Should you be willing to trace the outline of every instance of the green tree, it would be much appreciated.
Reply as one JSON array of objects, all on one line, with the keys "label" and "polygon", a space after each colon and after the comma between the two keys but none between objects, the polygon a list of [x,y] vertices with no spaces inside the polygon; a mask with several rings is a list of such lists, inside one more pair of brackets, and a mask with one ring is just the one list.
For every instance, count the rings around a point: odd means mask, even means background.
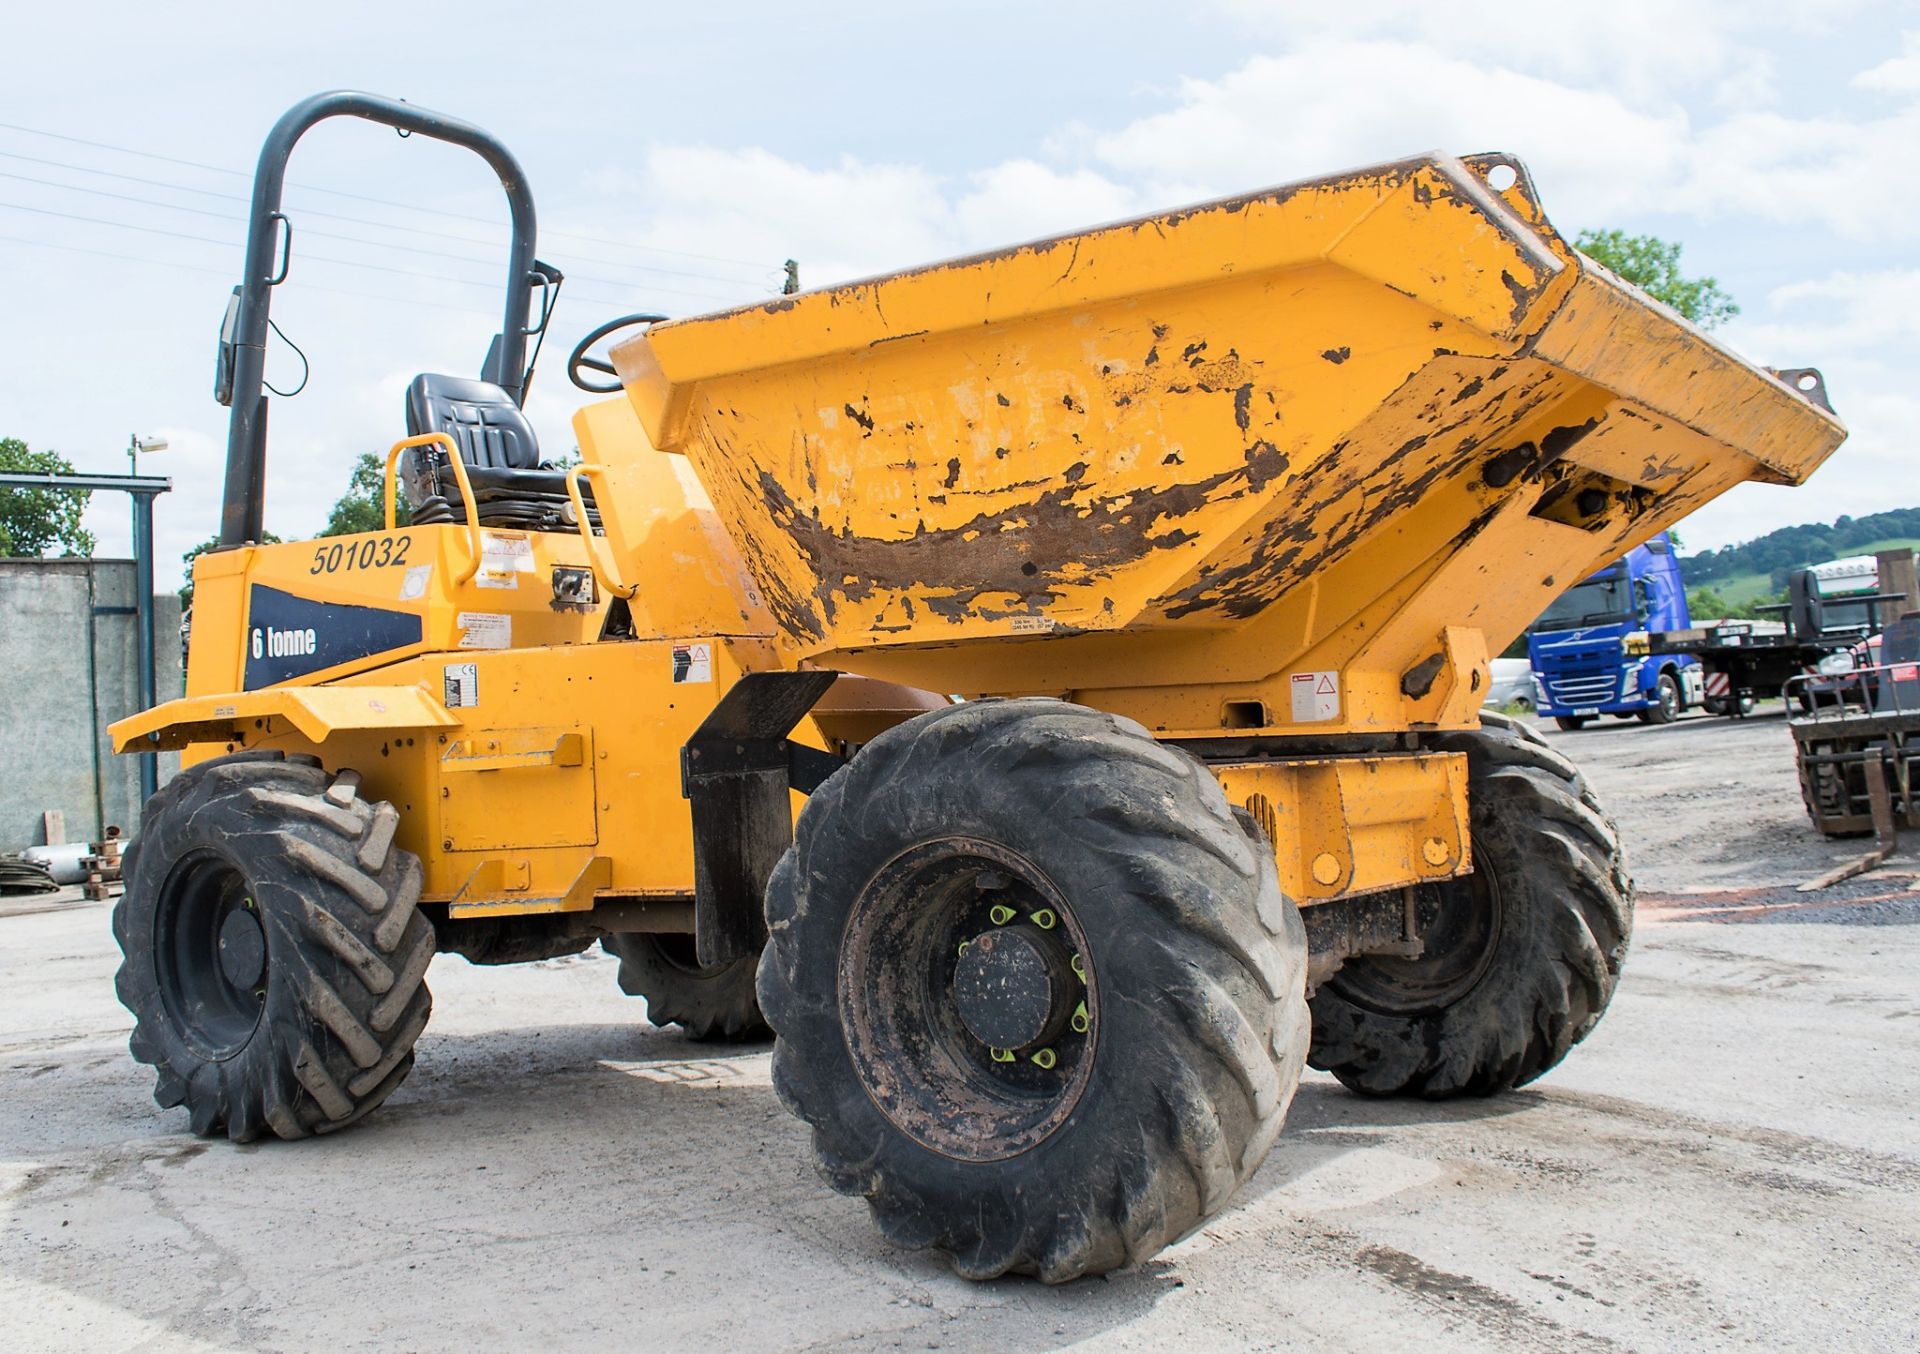
[{"label": "green tree", "polygon": [[[335,504],[326,525],[320,534],[324,537],[379,531],[385,529],[385,517],[381,502],[385,472],[384,461],[373,453],[363,453],[356,462],[351,473],[347,491]],[[396,524],[406,526],[410,519],[410,512],[396,485]]]},{"label": "green tree", "polygon": [[[178,592],[184,612],[191,609],[194,594],[193,565],[197,557],[219,548],[219,538],[215,536],[186,551],[182,557],[185,568],[185,584]],[[279,544],[282,540],[271,532],[264,532],[261,544]]]},{"label": "green tree", "polygon": [[[1768,618],[1770,614],[1761,609],[1767,606],[1784,600],[1778,595],[1762,595],[1745,602],[1729,602],[1711,587],[1696,587],[1688,590],[1688,611],[1696,625],[1706,620]],[[1777,613],[1772,613],[1771,618],[1778,619]]]},{"label": "green tree", "polygon": [[[0,557],[41,558],[57,545],[67,557],[89,557],[95,549],[96,538],[81,526],[82,515],[90,498],[90,490],[29,489],[25,490],[0,490]],[[74,473],[74,467],[67,459],[52,451],[33,452],[23,440],[0,437],[0,473]]]},{"label": "green tree", "polygon": [[1630,235],[1618,229],[1580,231],[1575,243],[1579,250],[1704,328],[1712,328],[1739,314],[1739,307],[1712,277],[1687,278],[1680,270],[1681,245],[1650,235]]}]

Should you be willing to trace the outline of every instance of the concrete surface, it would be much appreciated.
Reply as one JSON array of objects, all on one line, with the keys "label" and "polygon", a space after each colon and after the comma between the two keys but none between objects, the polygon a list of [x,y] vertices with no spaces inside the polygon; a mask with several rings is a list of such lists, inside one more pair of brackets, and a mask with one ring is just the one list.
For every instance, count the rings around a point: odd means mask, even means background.
[{"label": "concrete surface", "polygon": [[[139,709],[134,563],[126,559],[4,559],[0,565],[0,734],[5,740],[6,772],[0,775],[0,852],[43,843],[41,813],[56,808],[64,814],[68,842],[99,841],[109,823],[133,832],[140,810],[137,760],[114,756],[104,726]],[[154,598],[156,690],[161,701],[178,696],[183,688],[179,597],[169,592]],[[163,780],[177,770],[178,754],[161,754]]]},{"label": "concrete surface", "polygon": [[1240,1348],[1541,1350],[1782,1348],[1910,1351],[1920,1344],[1920,908],[1911,853],[1838,896],[1808,900],[1785,888],[1857,849],[1818,841],[1802,817],[1778,717],[1548,735],[1583,762],[1624,827],[1646,893],[1624,986],[1594,1037],[1536,1086],[1496,1099],[1435,1105],[1363,1101],[1310,1073],[1275,1153],[1228,1213],[1141,1270],[1051,1290],[1020,1280],[969,1286],[928,1255],[893,1252],[868,1228],[863,1205],[827,1193],[808,1166],[804,1131],[776,1105],[764,1050],[723,1056],[646,1026],[599,956],[489,972],[443,957],[431,974],[438,1005],[414,1076],[374,1118],[338,1138],[245,1147],[190,1138],[183,1113],[154,1110],[148,1072],[129,1061],[104,906],[20,909],[0,921],[0,1344],[12,1348],[278,1349],[661,1348]]}]

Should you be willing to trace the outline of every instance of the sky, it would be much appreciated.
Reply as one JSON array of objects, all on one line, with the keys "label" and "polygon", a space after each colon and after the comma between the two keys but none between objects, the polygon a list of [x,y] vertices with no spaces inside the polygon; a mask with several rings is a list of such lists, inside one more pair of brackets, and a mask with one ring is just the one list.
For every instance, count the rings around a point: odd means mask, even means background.
[{"label": "sky", "polygon": [[[1603,7],[1394,1],[1340,6],[1224,0],[950,4],[461,5],[457,21],[393,0],[382,3],[26,6],[9,15],[9,76],[0,89],[0,266],[10,322],[0,328],[0,433],[63,452],[80,470],[123,473],[132,434],[168,439],[140,468],[174,480],[156,515],[162,581],[217,525],[227,412],[212,400],[216,329],[240,265],[250,168],[272,120],[305,94],[343,86],[388,94],[481,124],[515,150],[540,204],[541,254],[568,274],[528,409],[548,454],[572,448],[564,354],[596,323],[633,310],[690,315],[774,293],[788,257],[809,287],[1431,149],[1518,154],[1562,233],[1609,226],[1681,241],[1687,271],[1714,275],[1743,310],[1718,336],[1756,363],[1820,367],[1851,438],[1803,488],[1742,485],[1680,526],[1687,549],[1711,548],[1788,524],[1920,503],[1914,448],[1920,414],[1920,3],[1619,0]],[[402,392],[416,372],[476,373],[498,321],[505,266],[505,199],[479,159],[365,123],[335,121],[304,138],[290,168],[293,274],[275,295],[274,319],[312,365],[300,396],[272,402],[267,526],[285,538],[316,532],[361,451],[382,451],[403,433]],[[97,494],[88,512],[103,555],[128,552],[126,498]],[[275,340],[268,380],[292,390],[302,362]]]}]

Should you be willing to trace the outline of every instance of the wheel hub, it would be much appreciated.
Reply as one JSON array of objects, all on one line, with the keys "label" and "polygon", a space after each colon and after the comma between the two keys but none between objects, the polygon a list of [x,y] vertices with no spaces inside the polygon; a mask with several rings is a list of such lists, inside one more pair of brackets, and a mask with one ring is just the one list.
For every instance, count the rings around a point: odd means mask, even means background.
[{"label": "wheel hub", "polygon": [[234,863],[210,851],[196,851],[176,862],[161,885],[155,912],[156,977],[167,1012],[180,1036],[201,1056],[218,1060],[234,1056],[246,1046],[261,1019],[271,963],[270,944],[251,883]]},{"label": "wheel hub", "polygon": [[255,988],[265,971],[266,955],[265,936],[255,911],[244,907],[229,913],[221,925],[218,938],[219,961],[222,974],[234,988],[249,992]]},{"label": "wheel hub", "polygon": [[1502,928],[1503,906],[1496,876],[1485,864],[1471,875],[1442,883],[1417,886],[1415,896],[1416,927],[1424,947],[1416,959],[1383,954],[1360,955],[1343,965],[1330,982],[1347,1000],[1378,1013],[1413,1016],[1443,1011],[1469,994],[1488,972]]},{"label": "wheel hub", "polygon": [[994,1161],[1015,1156],[1048,1137],[1068,1120],[1089,1083],[1100,1029],[1098,984],[1086,936],[1065,897],[1027,858],[993,841],[953,836],[923,843],[890,860],[856,896],[842,941],[837,984],[843,1031],[856,1074],[876,1106],[895,1126],[928,1148],[959,1161]]},{"label": "wheel hub", "polygon": [[1067,983],[1071,976],[1053,944],[1021,927],[986,931],[970,941],[958,959],[953,980],[954,1003],[961,1022],[972,1035],[990,1048],[1019,1051],[1045,1042],[1058,1033],[1071,1009]]}]

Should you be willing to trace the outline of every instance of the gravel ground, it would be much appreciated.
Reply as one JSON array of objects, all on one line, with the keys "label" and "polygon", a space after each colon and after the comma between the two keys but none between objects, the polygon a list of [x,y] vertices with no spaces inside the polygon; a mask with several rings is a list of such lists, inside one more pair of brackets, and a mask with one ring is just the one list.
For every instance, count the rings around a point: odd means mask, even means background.
[{"label": "gravel ground", "polygon": [[1201,1233],[1136,1271],[1050,1290],[1023,1280],[970,1286],[929,1256],[891,1251],[868,1229],[863,1206],[828,1193],[807,1166],[805,1132],[776,1105],[764,1050],[723,1056],[646,1026],[599,955],[489,972],[443,956],[431,972],[438,1005],[413,1078],[367,1123],[333,1139],[241,1147],[191,1138],[182,1112],[154,1110],[149,1073],[129,1060],[104,906],[0,903],[0,1300],[7,1348],[300,1349],[969,1347],[1245,1348],[1654,1349],[1920,1347],[1920,909],[1911,851],[1865,879],[1818,896],[1792,889],[1861,849],[1816,838],[1800,810],[1784,723],[1774,714],[1739,724],[1693,717],[1669,728],[1611,725],[1548,737],[1582,763],[1623,829],[1643,895],[1633,954],[1611,1012],[1589,1041],[1536,1086],[1492,1100],[1435,1104],[1365,1101],[1310,1073],[1278,1148],[1235,1205]]}]

